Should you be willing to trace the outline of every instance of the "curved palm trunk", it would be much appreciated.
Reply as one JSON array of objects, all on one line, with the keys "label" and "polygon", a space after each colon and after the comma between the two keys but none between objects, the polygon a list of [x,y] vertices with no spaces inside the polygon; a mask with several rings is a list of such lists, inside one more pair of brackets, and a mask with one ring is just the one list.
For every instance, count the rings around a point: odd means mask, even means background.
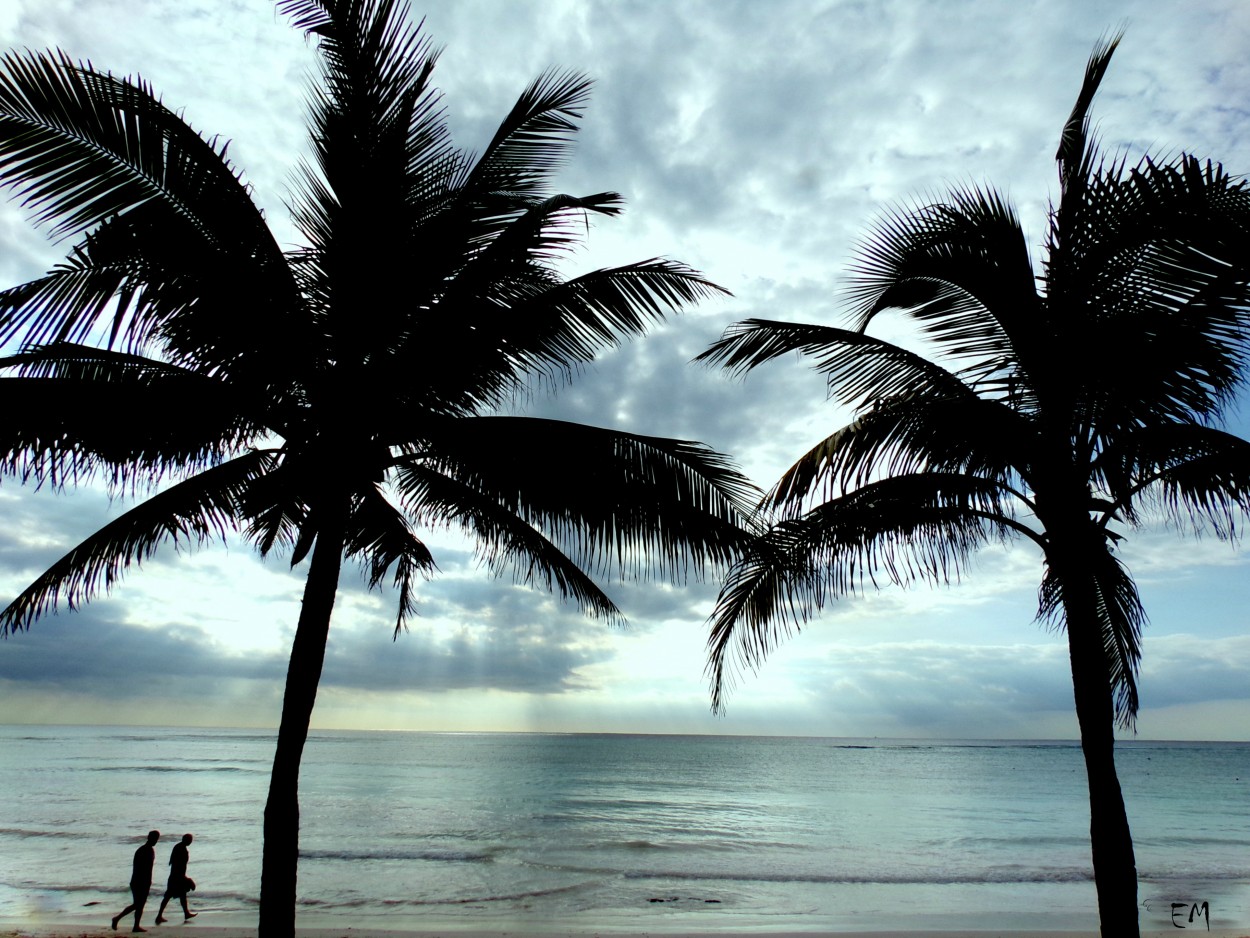
[{"label": "curved palm trunk", "polygon": [[1108,666],[1097,619],[1091,613],[1093,597],[1087,587],[1079,592],[1090,593],[1087,602],[1079,602],[1065,588],[1065,608],[1075,702],[1088,781],[1092,858],[1099,909],[1102,938],[1135,938],[1139,937],[1137,879],[1134,850],[1123,797],[1114,762],[1114,706]]},{"label": "curved palm trunk", "polygon": [[346,502],[319,531],[312,554],[289,664],[276,751],[264,816],[262,864],[258,938],[294,938],[299,826],[298,785],[301,760],[323,665],[331,616],[336,594],[342,558],[346,513]]}]

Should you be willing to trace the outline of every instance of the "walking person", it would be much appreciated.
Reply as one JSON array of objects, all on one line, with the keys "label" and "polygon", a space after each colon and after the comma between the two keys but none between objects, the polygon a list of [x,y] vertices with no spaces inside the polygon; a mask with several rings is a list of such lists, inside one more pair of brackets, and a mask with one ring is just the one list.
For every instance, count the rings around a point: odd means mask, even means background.
[{"label": "walking person", "polygon": [[132,903],[110,921],[112,930],[117,930],[119,921],[132,911],[134,912],[134,924],[131,932],[146,932],[139,923],[150,890],[155,856],[154,846],[161,836],[158,830],[150,830],[146,842],[135,850],[133,860],[130,886],[132,897]]},{"label": "walking person", "polygon": [[169,862],[170,870],[166,891],[161,901],[155,924],[161,924],[168,920],[163,917],[164,909],[172,898],[179,898],[184,914],[184,922],[198,915],[188,909],[187,893],[195,888],[195,883],[186,874],[189,858],[188,849],[193,840],[193,835],[188,833],[183,835],[181,841],[175,845],[171,853]]}]

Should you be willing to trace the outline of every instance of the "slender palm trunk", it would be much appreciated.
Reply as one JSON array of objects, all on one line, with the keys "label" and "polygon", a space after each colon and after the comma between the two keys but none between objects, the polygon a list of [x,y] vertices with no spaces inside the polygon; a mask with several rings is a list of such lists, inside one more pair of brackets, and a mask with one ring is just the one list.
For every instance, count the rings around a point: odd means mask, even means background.
[{"label": "slender palm trunk", "polygon": [[300,766],[322,669],[331,617],[336,594],[342,558],[346,513],[346,502],[319,530],[312,555],[289,664],[276,752],[264,815],[262,867],[258,938],[294,938],[299,827],[298,787]]},{"label": "slender palm trunk", "polygon": [[1099,627],[1090,604],[1065,601],[1071,665],[1076,709],[1088,782],[1092,858],[1098,902],[1102,938],[1139,938],[1137,883],[1134,850],[1124,802],[1114,762],[1114,707],[1108,667]]}]

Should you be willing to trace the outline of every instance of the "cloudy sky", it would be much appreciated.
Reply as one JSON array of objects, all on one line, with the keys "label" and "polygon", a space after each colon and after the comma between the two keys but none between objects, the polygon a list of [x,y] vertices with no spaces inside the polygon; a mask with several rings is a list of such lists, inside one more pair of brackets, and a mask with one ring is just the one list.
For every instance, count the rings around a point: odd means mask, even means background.
[{"label": "cloudy sky", "polygon": [[[696,309],[598,362],[552,401],[536,401],[531,412],[703,441],[732,456],[762,486],[844,417],[826,402],[821,378],[788,358],[737,382],[687,363],[732,322],[749,316],[835,323],[841,277],[865,228],[889,204],[971,182],[990,182],[1010,195],[1037,245],[1048,201],[1057,192],[1052,154],[1094,41],[1110,28],[1128,27],[1094,110],[1107,148],[1167,155],[1183,149],[1250,172],[1250,10],[1243,1],[924,0],[430,0],[413,7],[444,52],[436,72],[458,143],[477,149],[530,79],[552,65],[584,71],[597,81],[576,152],[559,185],[576,194],[616,189],[630,201],[625,217],[596,224],[572,272],[664,254],[690,263],[735,294]],[[393,643],[393,597],[367,592],[353,570],[344,575],[314,725],[328,727],[499,730],[760,733],[856,736],[1075,737],[1064,639],[1034,622],[1040,559],[1032,547],[985,551],[963,582],[948,589],[888,590],[839,602],[737,686],[725,718],[709,714],[703,644],[716,583],[610,585],[630,625],[611,629],[542,594],[488,577],[464,542],[431,535],[442,574],[420,589],[420,619]],[[275,726],[302,580],[279,560],[262,565],[241,541],[188,554],[162,553],[101,599],[0,642],[0,691],[4,721]],[[303,99],[314,50],[262,0],[0,0],[0,46],[62,49],[119,74],[141,74],[199,130],[225,138],[283,244],[295,241],[284,207],[288,177],[304,145]],[[1142,676],[1141,737],[1244,739],[1250,722],[1250,564],[1243,549],[1154,527],[1135,534],[1123,551],[1150,613]],[[117,509],[102,491],[34,492],[6,480],[0,487],[0,601],[9,597]],[[43,273],[61,254],[10,204],[0,210],[0,283],[7,286]],[[1232,422],[1243,435],[1250,429],[1245,408]]]}]

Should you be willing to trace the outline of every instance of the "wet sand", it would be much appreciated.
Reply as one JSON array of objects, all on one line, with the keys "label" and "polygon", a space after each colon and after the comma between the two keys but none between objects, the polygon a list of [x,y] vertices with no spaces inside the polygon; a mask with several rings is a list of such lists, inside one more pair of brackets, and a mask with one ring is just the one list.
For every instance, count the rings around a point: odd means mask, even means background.
[{"label": "wet sand", "polygon": [[[952,931],[780,932],[760,930],[726,930],[717,932],[588,930],[572,931],[515,928],[504,931],[475,929],[399,930],[364,928],[297,928],[297,938],[1098,938],[1097,933],[1074,931],[1038,931],[981,929]],[[114,932],[105,925],[98,928],[0,923],[0,938],[111,938],[132,934],[125,926]],[[256,938],[256,928],[203,926],[192,923],[148,928],[146,934],[155,938],[163,934],[174,938]],[[1250,938],[1250,931],[1199,930],[1206,938]],[[1166,931],[1142,931],[1142,938],[1176,938],[1176,930]]]}]

